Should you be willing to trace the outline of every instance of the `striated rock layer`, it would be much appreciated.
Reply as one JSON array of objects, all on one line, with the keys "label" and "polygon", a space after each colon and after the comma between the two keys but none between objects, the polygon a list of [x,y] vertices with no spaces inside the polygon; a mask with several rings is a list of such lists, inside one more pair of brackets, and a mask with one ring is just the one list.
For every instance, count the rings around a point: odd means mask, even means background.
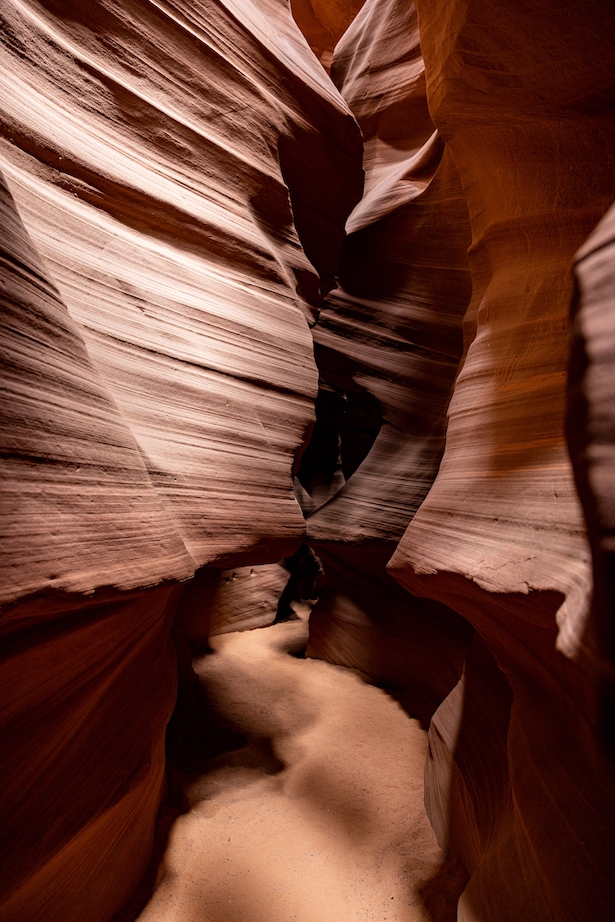
[{"label": "striated rock layer", "polygon": [[[3,673],[3,785],[2,918],[9,920],[107,920],[137,884],[150,855],[155,813],[163,790],[163,737],[175,698],[176,654],[169,635],[185,581],[200,568],[275,560],[294,551],[304,532],[304,521],[291,488],[291,466],[312,419],[317,376],[309,327],[322,290],[329,290],[347,215],[361,194],[360,131],[283,4],[204,0],[198,3],[101,0],[87,5],[16,0],[2,4],[0,148],[3,236],[2,247],[2,568],[0,588]],[[310,183],[297,184],[310,164]],[[181,599],[184,617],[191,593]]]},{"label": "striated rock layer", "polygon": [[[0,143],[2,384],[1,579],[3,782],[2,917],[10,922],[105,922],[126,901],[149,861],[156,810],[164,793],[164,732],[175,698],[178,652],[189,684],[186,639],[271,620],[285,572],[276,564],[253,575],[253,566],[292,554],[307,530],[290,481],[308,516],[308,539],[321,555],[329,580],[313,615],[309,653],[360,669],[430,726],[426,802],[440,844],[468,873],[456,917],[483,922],[606,922],[612,917],[615,796],[597,748],[594,681],[597,671],[605,731],[613,698],[610,323],[612,215],[577,255],[576,342],[570,374],[568,436],[589,531],[591,554],[563,433],[574,254],[615,197],[613,92],[615,15],[598,2],[417,0],[417,8],[404,0],[367,0],[336,49],[330,83],[282,0],[101,0],[85,5],[54,0],[8,0],[2,5]],[[361,3],[295,0],[293,11],[323,63]],[[312,447],[295,458],[312,424],[317,381],[313,342],[322,380]],[[589,605],[592,561],[596,575],[593,611]],[[364,137],[365,191],[362,200],[361,142]]]},{"label": "striated rock layer", "polygon": [[573,304],[573,327],[574,335],[570,367],[567,435],[579,493],[584,509],[592,554],[594,581],[592,621],[587,639],[598,687],[600,729],[602,742],[609,757],[615,761],[615,621],[613,614],[615,595],[614,543],[615,511],[613,504],[615,493],[615,426],[613,418],[615,343],[615,319],[612,306],[615,295],[615,206],[608,213],[577,254],[575,264],[577,289]]},{"label": "striated rock layer", "polygon": [[466,663],[463,681],[435,714],[431,735],[428,783],[431,814],[444,843],[462,860],[472,877],[459,903],[459,920],[546,920],[611,919],[615,896],[611,872],[615,841],[609,822],[615,800],[596,751],[592,690],[583,667],[591,576],[588,548],[563,433],[573,254],[611,202],[615,189],[612,112],[615,17],[601,5],[522,3],[487,3],[480,0],[417,0],[430,111],[458,171],[470,211],[473,296],[465,324],[466,350],[450,406],[446,447],[437,478],[394,555],[389,571],[411,592],[443,601],[465,616],[480,634]]},{"label": "striated rock layer", "polygon": [[[434,479],[444,444],[445,414],[462,348],[461,322],[471,294],[467,252],[470,240],[467,207],[452,159],[446,151],[429,116],[415,7],[405,2],[368,0],[335,50],[331,73],[362,128],[364,140],[365,193],[349,218],[338,273],[338,288],[327,298],[313,331],[322,381],[343,399],[339,428],[340,463],[331,476],[329,492],[311,490],[307,534],[324,563],[327,585],[312,615],[309,654],[364,670],[373,680],[394,691],[412,714],[426,721],[460,677],[465,646],[471,634],[460,618],[442,606],[430,606],[399,591],[384,570],[387,561]],[[358,429],[371,421],[371,443],[363,435],[364,457],[357,453]],[[314,469],[303,483],[309,491],[318,478]],[[327,460],[322,448],[312,467]],[[374,420],[370,400],[379,408]],[[319,417],[314,434],[325,426]],[[334,426],[330,439],[339,436]]]},{"label": "striated rock layer", "polygon": [[[308,535],[318,541],[354,543],[398,540],[434,479],[444,443],[445,413],[462,347],[461,322],[471,294],[466,252],[470,241],[467,209],[455,168],[445,153],[427,111],[424,73],[414,6],[392,0],[382,3],[367,2],[336,49],[332,75],[359,122],[364,138],[365,193],[349,218],[338,271],[338,287],[325,302],[313,332],[322,378],[351,397],[364,390],[377,400],[383,421],[367,456],[339,492],[309,518]],[[342,436],[342,467],[346,445]]]},{"label": "striated rock layer", "polygon": [[[282,171],[292,180],[309,158],[316,161],[309,210],[296,186],[294,206],[301,224],[313,230],[309,255],[324,277],[330,275],[346,215],[360,192],[358,136],[353,121],[312,56],[290,17],[273,4],[267,12],[249,4],[211,3],[165,6],[139,1],[72,9],[70,18],[56,14],[56,4],[7,4],[5,15],[2,168],[23,220],[111,395],[134,436],[151,478],[196,567],[269,541],[278,543],[278,557],[304,531],[301,515],[289,487],[287,471],[309,421],[315,385],[312,345],[298,293],[318,304],[319,279],[299,244]],[[232,464],[224,460],[228,442],[233,443]],[[207,511],[198,501],[207,495]]]}]

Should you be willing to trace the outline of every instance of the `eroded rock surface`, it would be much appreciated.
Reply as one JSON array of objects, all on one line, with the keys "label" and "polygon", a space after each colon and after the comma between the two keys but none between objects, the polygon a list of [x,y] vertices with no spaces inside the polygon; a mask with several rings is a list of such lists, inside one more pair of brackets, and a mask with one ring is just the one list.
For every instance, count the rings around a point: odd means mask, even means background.
[{"label": "eroded rock surface", "polygon": [[[445,414],[462,348],[461,322],[471,294],[467,252],[470,237],[467,208],[455,167],[439,138],[428,111],[416,12],[412,3],[367,1],[336,49],[331,73],[362,128],[365,147],[365,193],[349,219],[338,274],[338,288],[328,296],[313,331],[322,381],[343,400],[338,424],[340,464],[331,471],[328,495],[318,478],[319,464],[326,474],[325,425],[337,424],[328,400],[314,429],[324,441],[303,483],[311,494],[312,506],[304,500],[308,538],[323,561],[328,581],[313,614],[309,654],[361,669],[399,696],[413,714],[428,722],[435,708],[459,679],[468,632],[461,619],[443,606],[429,606],[398,591],[384,570],[387,561],[434,479],[444,444]],[[328,439],[337,451],[335,430]],[[373,432],[369,440],[360,425]]]},{"label": "eroded rock surface", "polygon": [[[430,112],[456,164],[466,195],[471,220],[473,298],[466,321],[466,352],[450,406],[446,446],[438,476],[394,555],[390,572],[412,592],[439,599],[463,614],[475,627],[501,675],[480,646],[466,663],[465,689],[455,690],[436,715],[431,742],[441,752],[430,770],[430,785],[449,784],[448,835],[472,877],[459,905],[459,919],[509,920],[532,917],[547,920],[610,919],[614,898],[611,870],[615,844],[604,814],[613,810],[613,793],[595,750],[592,689],[582,664],[591,580],[588,547],[563,435],[573,254],[611,202],[615,180],[612,153],[613,40],[615,21],[599,4],[584,8],[528,2],[519,5],[419,0],[418,7]],[[494,678],[486,721],[494,733],[481,734],[470,701],[483,701]],[[483,793],[488,777],[500,779],[498,797]],[[454,752],[449,781],[441,746]]]},{"label": "eroded rock surface", "polygon": [[615,495],[615,429],[613,421],[615,342],[615,317],[612,307],[615,294],[615,210],[613,206],[577,254],[575,268],[578,288],[573,304],[573,327],[574,335],[569,373],[569,391],[567,435],[579,493],[584,508],[592,554],[594,581],[592,619],[585,639],[597,684],[601,740],[609,757],[615,761],[615,622],[613,608],[615,598],[613,529],[615,521],[614,499]]},{"label": "eroded rock surface", "polygon": [[[614,793],[597,744],[596,676],[606,738],[613,737],[611,386],[612,212],[578,251],[615,196],[613,92],[615,18],[602,2],[545,4],[544,0],[417,0],[417,8],[401,0],[294,0],[293,11],[280,0],[101,0],[85,5],[48,0],[8,0],[2,5],[0,154],[2,223],[2,492],[3,784],[2,915],[10,922],[108,922],[144,874],[164,789],[164,733],[176,696],[178,651],[183,689],[192,681],[186,636],[205,647],[209,634],[271,621],[285,573],[274,561],[294,552],[307,530],[328,578],[313,617],[308,653],[354,667],[430,726],[425,795],[429,816],[456,880],[445,912],[463,922],[611,922]],[[422,876],[440,855],[407,798],[421,786],[404,773],[407,718],[385,693],[323,663],[288,659],[256,637],[215,638],[201,669],[220,691],[230,677],[229,715],[256,740],[247,763],[226,764],[192,791],[196,811],[178,822],[166,860],[167,876],[144,917],[287,918],[292,911],[314,918],[313,887],[305,867],[327,880],[317,918],[381,918],[390,883],[396,919],[422,918],[410,849],[430,841]],[[259,857],[259,905],[246,842],[210,842],[239,817],[252,841],[271,846],[274,864]],[[564,423],[575,251],[578,283],[568,431],[577,481],[567,454]],[[384,728],[400,761],[358,758]],[[312,424],[317,382],[313,343],[322,380],[312,446],[295,458]],[[349,703],[325,712],[340,690],[366,705],[364,726]],[[356,15],[330,62],[338,92],[308,47],[328,66],[335,42]],[[298,885],[290,902],[275,876],[280,870]],[[313,849],[307,858],[290,835],[296,826]],[[234,656],[234,643],[256,655],[247,665]],[[293,622],[270,629],[281,639],[297,629]],[[365,191],[362,200],[361,142],[364,138]]]},{"label": "eroded rock surface", "polygon": [[[70,8],[70,16],[63,16],[55,4],[6,4],[3,169],[20,214],[111,395],[135,437],[149,474],[197,567],[268,542],[266,556],[282,556],[289,540],[301,536],[304,522],[288,485],[288,470],[310,420],[316,381],[311,341],[303,310],[319,299],[319,278],[299,245],[282,171],[291,182],[307,155],[315,164],[309,215],[296,187],[294,206],[304,226],[313,224],[327,262],[335,264],[345,218],[361,191],[359,136],[351,118],[288,14],[275,3],[264,9],[252,4],[210,3],[162,6],[139,0],[129,3]],[[312,244],[309,255],[317,265],[321,252]],[[233,443],[233,461],[224,460],[227,444]],[[320,265],[324,277],[331,266]]]},{"label": "eroded rock surface", "polygon": [[[222,568],[275,560],[295,550],[304,533],[304,520],[291,488],[291,466],[312,420],[317,378],[310,327],[323,290],[330,288],[346,216],[361,194],[361,137],[354,121],[283,4],[241,2],[157,3],[140,0],[78,4],[31,0],[2,5],[0,168],[3,174],[3,383],[2,580],[6,735],[2,812],[5,829],[3,919],[107,921],[138,882],[150,855],[155,815],[164,787],[164,729],[175,700],[176,654],[169,634],[185,581],[208,564]],[[307,189],[297,184],[308,163],[313,169]]]},{"label": "eroded rock surface", "polygon": [[376,439],[364,461],[335,496],[308,518],[308,536],[315,541],[355,543],[398,540],[434,479],[443,446],[445,414],[462,348],[461,322],[470,297],[470,280],[466,254],[470,239],[467,209],[455,168],[439,140],[428,112],[416,14],[413,5],[399,2],[375,3],[367,2],[336,49],[332,75],[357,118],[365,138],[365,194],[349,218],[338,274],[338,288],[328,297],[313,332],[322,377],[331,385],[349,393],[365,391],[377,400],[383,417]]},{"label": "eroded rock surface", "polygon": [[333,52],[338,42],[363,4],[366,0],[291,0],[291,6],[294,17],[299,27],[309,42],[311,48],[326,69],[330,68]]}]

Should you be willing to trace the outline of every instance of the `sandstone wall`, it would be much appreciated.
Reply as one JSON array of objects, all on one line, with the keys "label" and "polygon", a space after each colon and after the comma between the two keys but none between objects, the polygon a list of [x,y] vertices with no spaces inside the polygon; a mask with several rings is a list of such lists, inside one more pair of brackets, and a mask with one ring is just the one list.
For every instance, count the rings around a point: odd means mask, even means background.
[{"label": "sandstone wall", "polygon": [[[307,531],[290,480],[306,511],[308,539],[322,557],[328,581],[311,620],[310,654],[360,669],[431,727],[425,799],[440,842],[468,873],[457,919],[485,922],[607,922],[613,914],[613,787],[595,738],[613,739],[611,388],[612,212],[584,242],[615,196],[613,92],[615,17],[603,4],[514,0],[371,0],[364,3],[293,0],[293,13],[342,93],[329,82],[282,0],[201,0],[197,2],[9,0],[2,5],[0,153],[2,224],[2,605],[3,847],[0,852],[6,920],[105,922],[121,906],[142,876],[150,854],[156,810],[164,791],[164,732],[175,698],[177,664],[171,629],[199,640],[241,618],[244,627],[271,619],[283,574],[277,564],[253,577],[252,566],[291,554]],[[312,425],[318,373],[324,415],[313,442],[328,449],[297,457]],[[564,423],[572,299],[575,339],[569,375],[568,454]],[[365,192],[362,199],[361,142],[364,138]],[[332,57],[333,45],[361,7]]]},{"label": "sandstone wall", "polygon": [[[393,557],[389,571],[412,592],[439,599],[467,617],[482,638],[467,664],[463,683],[442,705],[434,720],[428,783],[440,800],[431,809],[437,823],[448,822],[446,837],[472,876],[459,904],[459,920],[611,918],[614,895],[612,881],[613,831],[603,818],[613,810],[613,793],[596,750],[593,691],[587,668],[587,632],[591,577],[588,548],[563,432],[573,255],[611,202],[615,188],[612,114],[614,17],[601,6],[522,4],[418,0],[418,8],[430,111],[459,172],[471,216],[473,297],[466,320],[466,351],[449,410],[446,448],[436,480]],[[473,716],[482,701],[484,730]]]},{"label": "sandstone wall", "polygon": [[588,627],[586,643],[597,689],[601,743],[607,756],[615,761],[615,620],[613,616],[613,602],[615,595],[613,560],[613,535],[615,483],[613,406],[614,386],[613,364],[615,353],[613,301],[615,294],[615,210],[613,206],[576,255],[575,268],[577,287],[573,301],[573,340],[568,382],[567,436],[579,494],[584,508],[592,555],[594,581],[592,619]]},{"label": "sandstone wall", "polygon": [[294,17],[301,31],[308,41],[312,50],[326,69],[330,69],[333,52],[338,42],[363,4],[366,0],[291,0],[291,6]]},{"label": "sandstone wall", "polygon": [[[294,456],[312,421],[317,379],[310,328],[322,288],[329,288],[346,216],[361,194],[361,138],[350,113],[310,51],[284,3],[103,1],[85,4],[30,0],[2,4],[0,169],[3,175],[3,289],[2,511],[3,759],[3,919],[107,921],[138,882],[150,855],[156,810],[164,789],[164,730],[175,699],[176,655],[169,635],[183,586],[199,568],[276,560],[293,551],[304,534],[304,521],[290,485]],[[296,185],[308,162],[314,167],[307,193]],[[301,226],[310,261],[299,241],[294,222]]]},{"label": "sandstone wall", "polygon": [[[426,798],[441,844],[463,863],[471,878],[459,904],[459,920],[610,919],[614,898],[610,869],[615,851],[612,829],[600,818],[613,809],[613,788],[597,745],[597,678],[604,737],[612,741],[613,655],[610,558],[610,331],[607,306],[611,297],[610,218],[578,255],[577,331],[568,429],[593,552],[591,556],[564,432],[574,254],[613,200],[613,16],[598,5],[558,4],[423,0],[417,4],[421,43],[408,4],[367,2],[335,50],[331,73],[358,119],[365,138],[365,196],[349,219],[339,270],[340,288],[330,295],[313,333],[321,373],[332,387],[349,394],[362,387],[379,401],[383,421],[363,464],[344,483],[337,468],[326,501],[308,517],[308,536],[323,558],[329,581],[312,617],[310,652],[361,669],[425,719],[446,690],[441,680],[465,658],[462,678],[437,711],[431,725]],[[460,289],[461,233],[466,231],[472,294],[463,323],[464,347],[448,413],[444,456],[438,454],[439,410],[447,406],[456,365],[454,339],[464,307]],[[433,613],[415,598],[422,595],[460,613],[474,630],[473,643],[461,621],[455,631],[434,631]],[[414,596],[395,597],[379,567],[405,519],[411,520],[387,571]],[[426,323],[431,319],[442,337],[429,341]],[[598,586],[591,608],[592,562]],[[344,468],[344,432],[340,430],[340,466]]]},{"label": "sandstone wall", "polygon": [[[467,252],[470,240],[468,212],[456,170],[438,135],[428,111],[416,12],[412,3],[367,1],[336,48],[331,73],[362,128],[364,140],[365,193],[349,218],[338,273],[338,288],[326,298],[313,332],[322,380],[344,397],[349,417],[354,403],[368,396],[379,406],[380,420],[366,458],[344,481],[332,484],[329,498],[307,517],[307,535],[323,562],[327,578],[324,592],[312,615],[309,654],[361,669],[401,698],[412,713],[428,723],[433,710],[458,680],[470,630],[444,606],[429,606],[400,592],[384,570],[387,561],[434,479],[444,445],[445,414],[462,348],[461,322],[471,294]],[[341,469],[347,470],[347,431],[341,431]]]}]

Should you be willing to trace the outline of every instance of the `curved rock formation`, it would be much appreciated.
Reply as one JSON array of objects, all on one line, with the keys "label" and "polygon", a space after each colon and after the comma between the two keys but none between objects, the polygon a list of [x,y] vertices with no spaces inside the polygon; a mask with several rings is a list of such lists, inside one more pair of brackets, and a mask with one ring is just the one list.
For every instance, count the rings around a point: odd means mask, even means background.
[{"label": "curved rock formation", "polygon": [[338,42],[363,4],[366,0],[291,0],[291,6],[294,17],[300,29],[307,39],[312,50],[326,69],[330,68],[333,52]]},{"label": "curved rock formation", "polygon": [[615,522],[613,505],[615,460],[613,411],[615,391],[615,330],[612,304],[615,293],[615,208],[611,207],[608,213],[577,254],[575,267],[578,287],[573,307],[573,324],[574,336],[569,376],[569,393],[567,434],[580,498],[583,504],[592,553],[594,581],[592,619],[587,640],[597,685],[602,742],[610,758],[615,761],[615,622],[613,608],[615,598],[613,533]]},{"label": "curved rock formation", "polygon": [[331,74],[358,120],[364,136],[365,195],[350,216],[338,272],[338,288],[327,298],[313,332],[321,374],[331,385],[351,393],[363,388],[379,401],[383,422],[369,455],[339,492],[308,519],[308,535],[312,540],[334,542],[397,541],[432,483],[443,447],[445,414],[461,350],[461,321],[471,294],[466,252],[469,242],[467,209],[454,166],[441,145],[427,111],[424,77],[416,17],[413,5],[390,0],[386,4],[367,2],[337,48]]},{"label": "curved rock formation", "polygon": [[[457,689],[436,714],[432,736],[431,785],[446,789],[451,803],[435,821],[448,826],[449,842],[472,876],[459,905],[459,920],[540,920],[610,919],[614,898],[611,869],[615,844],[611,827],[601,819],[613,810],[613,795],[595,749],[591,688],[582,666],[591,573],[582,519],[563,434],[573,255],[614,196],[615,174],[612,147],[613,44],[615,17],[597,3],[581,9],[574,4],[489,4],[476,0],[418,0],[430,111],[458,169],[471,216],[473,297],[466,323],[467,350],[450,406],[446,448],[436,480],[392,558],[391,573],[413,593],[433,597],[455,608],[473,624],[483,641],[466,665],[465,690]],[[487,675],[497,678],[485,722],[494,732],[482,735],[472,702],[485,701],[493,682]],[[501,788],[486,798],[487,784]]]},{"label": "curved rock formation", "polygon": [[[291,488],[291,466],[312,419],[317,376],[309,327],[334,267],[347,215],[360,195],[362,183],[360,131],[283,4],[204,0],[200,3],[131,1],[86,4],[14,0],[2,5],[0,165],[9,191],[2,187],[7,236],[3,244],[3,384],[2,581],[6,746],[3,794],[3,919],[107,921],[138,882],[151,851],[154,818],[163,788],[163,732],[175,699],[176,656],[169,634],[182,587],[197,568],[276,560],[298,546],[305,524]],[[314,166],[308,194],[296,183],[307,161]]]},{"label": "curved rock formation", "polygon": [[[164,736],[179,680],[191,691],[187,637],[203,644],[208,633],[262,622],[272,618],[285,573],[274,561],[294,552],[307,532],[293,485],[329,578],[312,617],[309,653],[357,668],[430,726],[425,803],[460,890],[458,922],[611,922],[614,788],[596,741],[599,704],[606,743],[613,739],[612,502],[612,212],[577,255],[577,294],[572,275],[573,256],[614,199],[615,14],[601,1],[417,0],[418,11],[406,0],[292,0],[301,35],[286,0],[8,0],[2,5],[0,135],[2,452],[1,608],[3,776],[2,917],[9,922],[109,922],[141,879],[151,851],[156,811],[164,793]],[[577,481],[567,452],[564,425],[572,295],[575,329],[567,432]],[[308,45],[327,63],[335,41],[352,20],[331,61],[337,91]],[[313,422],[318,371],[321,381],[313,443],[299,456]],[[328,753],[320,753],[314,791],[320,797]],[[266,726],[272,706],[250,701]]]},{"label": "curved rock formation", "polygon": [[[315,384],[312,345],[296,290],[317,301],[319,281],[299,245],[277,154],[282,137],[285,173],[304,161],[306,137],[320,154],[312,212],[320,237],[328,227],[328,260],[334,260],[346,214],[360,192],[358,137],[351,119],[307,49],[290,16],[273,4],[268,12],[251,5],[211,4],[166,9],[144,1],[113,8],[73,8],[69,19],[24,3],[6,8],[3,169],[23,220],[113,397],[136,438],[148,471],[197,567],[268,541],[267,557],[283,556],[289,539],[300,537],[304,526],[285,473],[309,423]],[[269,71],[276,93],[257,74],[259,60]],[[222,462],[229,440],[233,445],[233,464]],[[198,496],[207,496],[206,514]]]},{"label": "curved rock formation", "polygon": [[[338,273],[338,288],[328,296],[313,331],[322,381],[343,397],[340,423],[341,473],[335,471],[326,503],[324,490],[307,522],[308,539],[323,561],[328,581],[312,615],[309,654],[360,669],[396,695],[413,715],[428,723],[433,711],[458,681],[471,631],[446,606],[430,605],[399,591],[385,571],[386,563],[434,479],[444,444],[445,414],[462,348],[461,322],[471,293],[466,251],[470,241],[467,208],[453,162],[443,146],[429,116],[415,7],[405,2],[368,0],[336,49],[331,73],[362,128],[364,139],[365,193],[349,218]],[[364,461],[348,466],[348,456],[356,452],[350,427],[355,405],[363,406],[368,420],[369,398],[378,406],[380,416]],[[322,447],[314,461],[311,482],[317,483],[318,464],[327,460]]]}]

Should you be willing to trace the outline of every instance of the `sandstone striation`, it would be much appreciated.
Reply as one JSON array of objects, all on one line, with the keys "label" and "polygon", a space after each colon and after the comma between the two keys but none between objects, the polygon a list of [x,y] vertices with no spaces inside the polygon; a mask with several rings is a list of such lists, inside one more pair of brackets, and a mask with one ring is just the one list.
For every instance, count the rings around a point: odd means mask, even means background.
[{"label": "sandstone striation", "polygon": [[[2,4],[0,134],[1,451],[0,623],[2,680],[1,917],[9,922],[104,922],[134,919],[165,793],[165,734],[179,689],[189,717],[176,710],[168,737],[179,751],[196,727],[196,750],[209,751],[187,642],[204,654],[197,667],[223,717],[251,739],[247,754],[227,757],[187,794],[193,809],[173,830],[159,889],[142,919],[212,913],[221,919],[306,917],[357,918],[382,911],[394,885],[393,919],[425,918],[418,877],[432,872],[439,853],[417,805],[422,733],[406,714],[429,726],[424,799],[446,866],[433,922],[611,922],[614,902],[613,770],[602,756],[614,752],[613,513],[613,298],[615,166],[615,14],[601,2],[523,0],[302,0],[7,0]],[[319,590],[308,639],[290,603]],[[241,816],[243,837],[229,849],[213,841]],[[169,758],[171,795],[181,802],[180,769]],[[248,637],[233,632],[291,617],[292,621]],[[306,866],[327,881],[315,904]],[[298,886],[291,900],[279,887],[278,869]],[[369,750],[380,731],[390,749],[401,758]],[[266,899],[244,878],[257,865]],[[323,560],[322,576],[304,538]],[[352,667],[353,675],[311,658]]]},{"label": "sandstone striation", "polygon": [[[70,18],[57,15],[56,4],[8,4],[6,13],[3,169],[20,214],[113,397],[135,437],[149,473],[197,567],[270,541],[265,556],[282,556],[289,541],[302,535],[303,521],[288,484],[287,472],[309,422],[316,380],[303,297],[318,304],[319,279],[299,244],[282,169],[291,179],[305,156],[320,157],[312,186],[320,192],[308,212],[297,189],[294,206],[303,225],[313,224],[333,265],[346,214],[360,193],[358,133],[345,107],[310,54],[292,19],[273,3],[268,11],[249,4],[190,4],[165,7],[139,0],[126,4],[71,9]],[[233,445],[233,464],[222,462],[229,440]],[[197,497],[207,495],[207,513]]]},{"label": "sandstone striation", "polygon": [[[76,4],[30,0],[2,5],[0,167],[3,174],[3,356],[2,609],[4,701],[3,879],[8,880],[1,914],[8,920],[108,920],[139,881],[151,852],[155,814],[164,790],[164,730],[175,700],[176,655],[170,632],[185,581],[208,565],[231,567],[278,559],[298,547],[305,524],[291,488],[291,466],[313,418],[317,376],[310,330],[322,290],[329,290],[347,215],[361,194],[361,137],[347,107],[318,64],[285,5],[242,2],[156,3],[145,0]],[[307,188],[296,185],[308,161],[315,168]]]},{"label": "sandstone striation", "polygon": [[[462,349],[461,323],[471,294],[467,250],[470,240],[467,206],[452,159],[445,149],[429,116],[415,7],[404,2],[368,0],[335,50],[331,73],[362,128],[364,142],[365,192],[349,218],[338,273],[338,288],[327,297],[313,332],[322,381],[344,398],[339,430],[341,480],[336,469],[328,494],[310,488],[326,456],[322,446],[304,482],[316,503],[306,508],[308,539],[323,561],[327,578],[324,591],[312,615],[309,654],[361,669],[403,701],[410,713],[428,723],[433,711],[458,681],[471,631],[455,613],[440,605],[430,605],[399,591],[384,567],[434,479],[444,445],[445,415]],[[357,453],[358,406],[363,409],[363,424],[371,422],[371,441],[363,433],[364,457]],[[317,403],[315,437],[326,421]],[[378,418],[370,409],[370,400],[378,407]]]},{"label": "sandstone striation", "polygon": [[597,685],[600,727],[603,746],[611,759],[615,759],[615,624],[612,613],[615,588],[613,581],[614,473],[615,468],[613,415],[615,338],[612,304],[615,288],[615,210],[613,206],[576,255],[575,270],[578,285],[573,304],[573,327],[574,335],[569,373],[569,390],[567,435],[580,498],[583,505],[592,555],[594,580],[592,620],[585,640]]},{"label": "sandstone striation", "polygon": [[[612,100],[614,16],[597,3],[584,8],[528,2],[519,5],[419,0],[418,6],[430,112],[455,162],[467,199],[472,230],[472,300],[465,323],[466,350],[449,409],[446,448],[436,480],[392,558],[391,573],[412,592],[436,598],[466,616],[481,637],[466,665],[464,684],[453,692],[434,717],[428,785],[441,801],[431,814],[472,876],[459,904],[458,919],[509,920],[532,917],[547,920],[610,919],[615,896],[612,885],[613,832],[601,819],[613,810],[613,795],[595,749],[591,689],[583,665],[591,575],[588,548],[563,432],[573,254],[609,205],[615,186]],[[476,707],[490,698],[482,723],[493,732],[481,733]]]},{"label": "sandstone striation", "polygon": [[218,634],[264,627],[273,623],[276,617],[279,600],[289,579],[289,572],[280,562],[257,566],[235,567],[230,569],[204,568],[184,591],[178,614],[178,625],[189,643],[198,646],[199,642],[206,642],[208,637]]}]

